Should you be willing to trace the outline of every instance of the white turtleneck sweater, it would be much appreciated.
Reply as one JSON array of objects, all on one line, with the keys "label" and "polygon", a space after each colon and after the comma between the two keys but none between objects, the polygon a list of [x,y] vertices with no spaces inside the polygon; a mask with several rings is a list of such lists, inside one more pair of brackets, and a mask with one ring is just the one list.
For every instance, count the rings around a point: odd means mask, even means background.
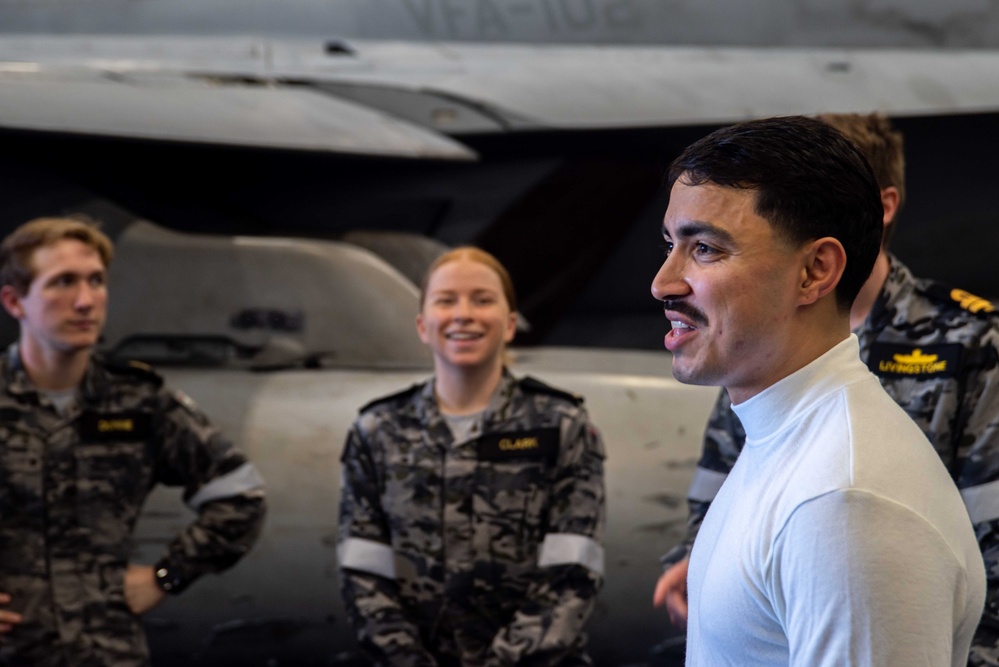
[{"label": "white turtleneck sweater", "polygon": [[733,408],[747,431],[746,445],[707,514],[693,548],[688,576],[689,614],[686,664],[691,667],[796,665],[801,667],[884,666],[964,666],[985,597],[985,571],[964,503],[939,458],[919,429],[886,393],[858,357],[858,340],[852,335],[813,362]]}]

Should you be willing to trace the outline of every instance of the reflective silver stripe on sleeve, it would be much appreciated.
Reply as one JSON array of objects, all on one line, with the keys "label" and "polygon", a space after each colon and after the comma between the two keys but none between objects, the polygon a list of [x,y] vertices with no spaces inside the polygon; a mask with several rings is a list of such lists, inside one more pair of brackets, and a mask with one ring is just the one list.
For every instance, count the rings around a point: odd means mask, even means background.
[{"label": "reflective silver stripe on sleeve", "polygon": [[687,495],[690,500],[702,502],[712,502],[724,482],[727,478],[728,474],[709,470],[701,467],[697,467]]},{"label": "reflective silver stripe on sleeve", "polygon": [[543,567],[568,564],[578,564],[584,566],[599,575],[603,575],[604,569],[604,548],[591,538],[579,534],[563,533],[550,533],[545,536],[539,553],[538,566]]},{"label": "reflective silver stripe on sleeve", "polygon": [[187,505],[193,510],[198,511],[202,505],[211,501],[236,496],[251,490],[265,487],[263,479],[251,463],[245,463],[232,471],[212,480],[203,486],[188,500]]},{"label": "reflective silver stripe on sleeve", "polygon": [[999,480],[967,488],[961,490],[961,494],[968,511],[971,521],[975,524],[999,519]]},{"label": "reflective silver stripe on sleeve", "polygon": [[341,568],[356,570],[373,574],[392,580],[396,579],[395,563],[393,550],[389,545],[368,539],[351,537],[346,539],[337,546],[337,558]]}]

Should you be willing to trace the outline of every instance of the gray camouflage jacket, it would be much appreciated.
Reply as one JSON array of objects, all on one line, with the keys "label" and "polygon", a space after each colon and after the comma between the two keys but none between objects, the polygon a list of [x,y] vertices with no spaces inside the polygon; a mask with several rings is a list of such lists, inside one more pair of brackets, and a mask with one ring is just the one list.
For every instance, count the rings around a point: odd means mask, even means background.
[{"label": "gray camouflage jacket", "polygon": [[[892,256],[890,273],[880,295],[867,319],[857,330],[862,358],[891,397],[910,415],[927,436],[960,489],[976,531],[986,565],[988,588],[985,612],[972,648],[971,664],[999,665],[999,315],[988,301],[932,281],[915,279],[905,265]],[[687,556],[705,513],[740,452],[746,436],[732,409],[726,393],[722,390],[708,423],[702,454],[687,498],[690,509],[686,540],[663,557],[662,562],[668,566]]]},{"label": "gray camouflage jacket", "polygon": [[529,378],[517,380],[506,374],[483,417],[482,434],[457,443],[437,407],[432,380],[364,407],[347,437],[344,452],[338,552],[342,596],[363,650],[376,664],[393,666],[460,665],[467,667],[510,665],[589,665],[583,628],[602,582],[603,550],[600,542],[604,525],[603,444],[579,399]]},{"label": "gray camouflage jacket", "polygon": [[33,667],[140,666],[150,662],[140,619],[129,611],[123,596],[124,573],[130,557],[132,532],[145,497],[157,483],[183,487],[184,500],[199,513],[198,518],[169,544],[163,561],[173,573],[178,590],[205,573],[228,568],[247,552],[261,529],[265,508],[262,481],[252,466],[183,395],[163,387],[161,378],[143,366],[112,366],[94,358],[80,387],[79,401],[63,416],[33,387],[22,368],[15,343],[0,360],[0,555],[0,590],[13,596],[10,608],[26,618],[0,641],[0,665],[29,665]]}]

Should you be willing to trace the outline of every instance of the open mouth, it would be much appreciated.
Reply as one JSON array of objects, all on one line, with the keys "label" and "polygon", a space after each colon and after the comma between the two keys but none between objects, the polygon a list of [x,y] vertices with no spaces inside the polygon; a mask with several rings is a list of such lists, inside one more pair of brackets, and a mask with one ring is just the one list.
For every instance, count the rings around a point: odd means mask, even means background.
[{"label": "open mouth", "polygon": [[469,332],[453,332],[445,334],[445,336],[448,340],[461,341],[470,341],[479,339],[483,337],[483,333]]},{"label": "open mouth", "polygon": [[688,341],[687,340],[693,338],[698,331],[697,326],[682,320],[676,319],[668,319],[671,327],[666,334],[664,341],[665,347],[673,353]]}]

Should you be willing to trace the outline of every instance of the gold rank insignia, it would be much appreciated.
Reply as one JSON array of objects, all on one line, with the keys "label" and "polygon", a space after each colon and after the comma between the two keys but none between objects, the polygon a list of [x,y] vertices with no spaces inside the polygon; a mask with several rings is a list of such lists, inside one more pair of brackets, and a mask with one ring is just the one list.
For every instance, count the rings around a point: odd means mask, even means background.
[{"label": "gold rank insignia", "polygon": [[960,289],[952,289],[949,296],[962,307],[961,308],[969,311],[973,313],[989,313],[995,311],[995,306],[987,300]]}]

